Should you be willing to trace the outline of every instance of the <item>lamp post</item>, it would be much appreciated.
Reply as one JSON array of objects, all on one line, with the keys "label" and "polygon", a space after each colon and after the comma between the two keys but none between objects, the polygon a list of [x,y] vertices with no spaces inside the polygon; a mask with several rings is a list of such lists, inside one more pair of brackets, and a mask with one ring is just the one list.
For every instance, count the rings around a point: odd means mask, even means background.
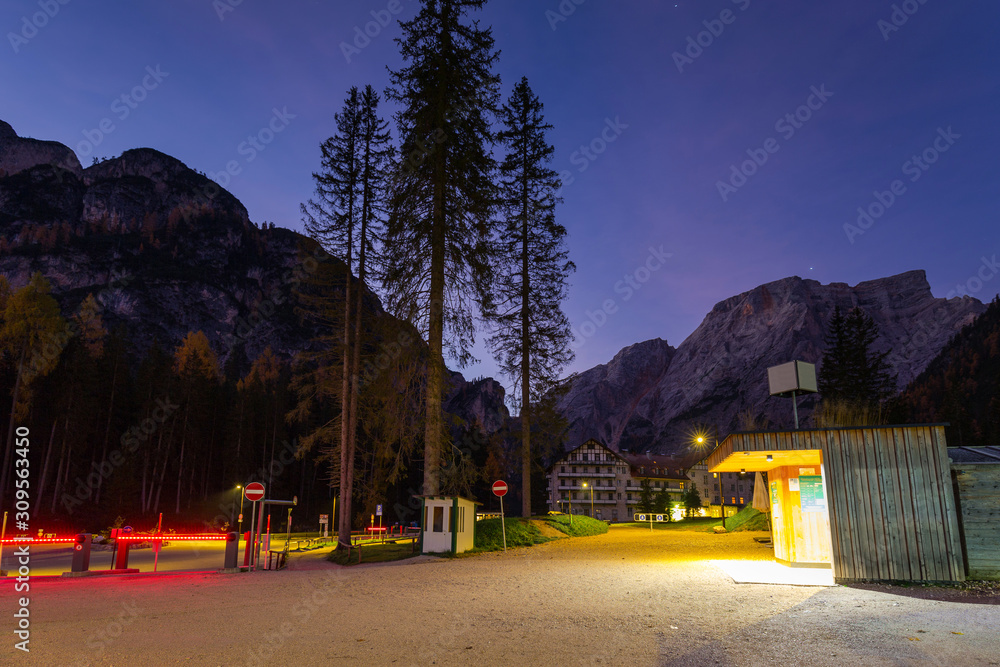
[{"label": "lamp post", "polygon": [[[591,518],[594,518],[594,498],[593,494],[594,492],[593,485],[590,485],[591,501]],[[589,483],[583,482],[582,484],[583,488],[587,488]]]},{"label": "lamp post", "polygon": [[242,493],[243,485],[237,485],[236,489],[240,494],[240,510],[238,520],[238,532],[242,537],[242,528],[243,506],[244,494]]},{"label": "lamp post", "polygon": [[[713,473],[714,477],[718,478],[721,521],[723,529],[725,529],[725,506],[721,473]],[[717,425],[713,425],[713,429],[715,437],[715,448],[719,447],[718,438],[718,429]],[[704,435],[698,435],[696,438],[696,442],[700,445],[704,444],[706,439]]]}]

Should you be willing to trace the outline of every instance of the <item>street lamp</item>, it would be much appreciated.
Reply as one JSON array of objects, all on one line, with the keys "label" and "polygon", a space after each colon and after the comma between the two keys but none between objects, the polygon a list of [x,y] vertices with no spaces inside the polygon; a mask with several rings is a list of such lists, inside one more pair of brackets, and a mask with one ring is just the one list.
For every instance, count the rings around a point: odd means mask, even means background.
[{"label": "street lamp", "polygon": [[242,534],[242,526],[243,508],[243,504],[244,494],[242,493],[243,485],[237,485],[236,489],[240,494],[240,511],[238,519],[238,525],[239,523],[238,531],[241,536]]},{"label": "street lamp", "polygon": [[[723,529],[725,529],[725,508],[721,473],[712,473],[718,479],[721,521]],[[695,439],[698,444],[703,446],[706,440],[705,434],[698,434]],[[715,438],[715,447],[718,448],[718,429],[717,425],[713,425],[713,427]]]},{"label": "street lamp", "polygon": [[[590,485],[591,501],[591,518],[594,518],[594,498],[593,494],[594,492],[593,485]],[[588,483],[583,481],[582,486],[584,488],[588,488]]]}]

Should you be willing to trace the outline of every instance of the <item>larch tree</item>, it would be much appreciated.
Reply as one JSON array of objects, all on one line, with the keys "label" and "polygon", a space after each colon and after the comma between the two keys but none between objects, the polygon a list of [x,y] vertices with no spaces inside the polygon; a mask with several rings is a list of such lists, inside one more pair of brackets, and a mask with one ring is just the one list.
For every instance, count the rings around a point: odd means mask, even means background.
[{"label": "larch tree", "polygon": [[532,405],[553,388],[561,371],[574,358],[569,346],[572,336],[569,322],[560,307],[566,297],[568,276],[576,268],[569,259],[565,244],[566,228],[556,222],[555,209],[560,200],[556,195],[561,186],[557,173],[548,167],[555,149],[546,141],[546,133],[553,127],[544,121],[543,106],[530,87],[527,78],[522,78],[499,115],[503,128],[497,137],[508,152],[500,167],[499,211],[502,226],[498,248],[500,268],[487,313],[494,330],[489,340],[491,347],[500,358],[500,368],[521,389],[516,401],[521,417],[522,516],[531,516]]},{"label": "larch tree", "polygon": [[0,287],[0,299],[5,303],[0,324],[0,356],[8,358],[15,366],[15,380],[11,395],[11,404],[3,462],[3,469],[0,475],[0,502],[4,496],[12,467],[11,462],[16,420],[26,416],[32,384],[35,380],[49,374],[57,365],[68,333],[57,302],[51,297],[48,281],[39,273],[35,273],[24,287],[10,293],[5,282]]},{"label": "larch tree", "polygon": [[442,413],[445,350],[463,366],[470,361],[476,318],[492,282],[495,191],[492,124],[499,100],[499,77],[492,71],[499,54],[494,49],[493,32],[466,18],[469,12],[483,9],[485,0],[424,0],[416,18],[402,24],[403,36],[397,39],[404,65],[391,73],[391,85],[386,95],[402,107],[395,117],[400,139],[400,154],[394,174],[392,205],[387,227],[385,287],[390,311],[414,324],[427,337],[428,353],[425,399],[423,494],[439,494],[443,444],[446,438]]},{"label": "larch tree", "polygon": [[[340,544],[349,545],[354,483],[354,469],[357,445],[359,380],[364,329],[363,316],[363,298],[372,276],[378,277],[381,263],[379,255],[387,206],[387,183],[392,150],[388,122],[378,116],[379,96],[370,85],[360,93],[356,87],[350,90],[342,112],[336,115],[337,133],[322,144],[322,170],[314,175],[317,196],[302,208],[307,232],[332,254],[345,262],[343,317],[341,323],[343,335],[339,350],[341,355],[339,433]],[[314,308],[330,310],[330,301],[322,298],[309,300]],[[323,319],[332,322],[337,319],[326,315]]]}]

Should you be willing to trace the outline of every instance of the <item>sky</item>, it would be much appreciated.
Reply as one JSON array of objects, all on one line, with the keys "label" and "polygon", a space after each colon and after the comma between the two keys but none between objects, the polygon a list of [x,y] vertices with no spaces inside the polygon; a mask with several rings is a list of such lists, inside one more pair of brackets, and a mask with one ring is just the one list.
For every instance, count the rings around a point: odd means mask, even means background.
[{"label": "sky", "polygon": [[[577,335],[572,373],[606,362],[626,345],[658,337],[679,346],[718,301],[789,276],[852,284],[923,268],[936,297],[969,294],[987,302],[1000,291],[998,216],[1000,212],[998,107],[1000,103],[1000,5],[993,0],[927,0],[803,3],[727,0],[677,2],[573,0],[493,0],[473,16],[494,29],[504,100],[523,75],[544,104],[555,154],[552,165],[565,179],[558,219],[569,230],[568,248],[577,268],[565,308]],[[302,230],[299,204],[311,197],[320,143],[334,132],[334,118],[351,86],[386,88],[389,68],[399,67],[397,21],[415,16],[419,0],[286,1],[240,0],[134,1],[0,0],[0,116],[22,136],[61,141],[75,150],[84,165],[140,146],[158,149],[215,178],[243,202],[254,221]],[[497,374],[488,350],[478,346],[479,362],[464,370],[466,377]]]}]

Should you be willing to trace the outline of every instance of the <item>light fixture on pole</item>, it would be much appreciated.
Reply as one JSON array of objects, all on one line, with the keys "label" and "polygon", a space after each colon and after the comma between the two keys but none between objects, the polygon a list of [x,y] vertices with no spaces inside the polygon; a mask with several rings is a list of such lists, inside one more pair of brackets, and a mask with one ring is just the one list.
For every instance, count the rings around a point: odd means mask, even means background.
[{"label": "light fixture on pole", "polygon": [[240,493],[240,509],[238,519],[238,525],[239,523],[238,531],[241,536],[242,534],[243,506],[244,496],[242,492],[243,486],[238,484],[235,489]]},{"label": "light fixture on pole", "polygon": [[799,430],[799,422],[797,408],[797,395],[807,393],[817,393],[818,389],[815,365],[800,361],[795,361],[769,368],[768,372],[769,392],[771,396],[788,397],[793,398],[793,407],[795,430]]},{"label": "light fixture on pole", "polygon": [[[712,473],[718,479],[721,522],[723,529],[725,529],[725,505],[722,484],[722,477],[721,473]],[[703,446],[706,441],[706,438],[704,434],[698,434],[695,439],[698,444]],[[719,445],[718,438],[718,429],[717,425],[713,424],[713,430],[715,438],[715,448],[717,449]]]},{"label": "light fixture on pole", "polygon": [[[590,485],[591,501],[591,518],[594,518],[594,498],[593,494],[594,492],[593,485]],[[588,487],[588,482],[583,482],[582,485],[583,489]]]}]

